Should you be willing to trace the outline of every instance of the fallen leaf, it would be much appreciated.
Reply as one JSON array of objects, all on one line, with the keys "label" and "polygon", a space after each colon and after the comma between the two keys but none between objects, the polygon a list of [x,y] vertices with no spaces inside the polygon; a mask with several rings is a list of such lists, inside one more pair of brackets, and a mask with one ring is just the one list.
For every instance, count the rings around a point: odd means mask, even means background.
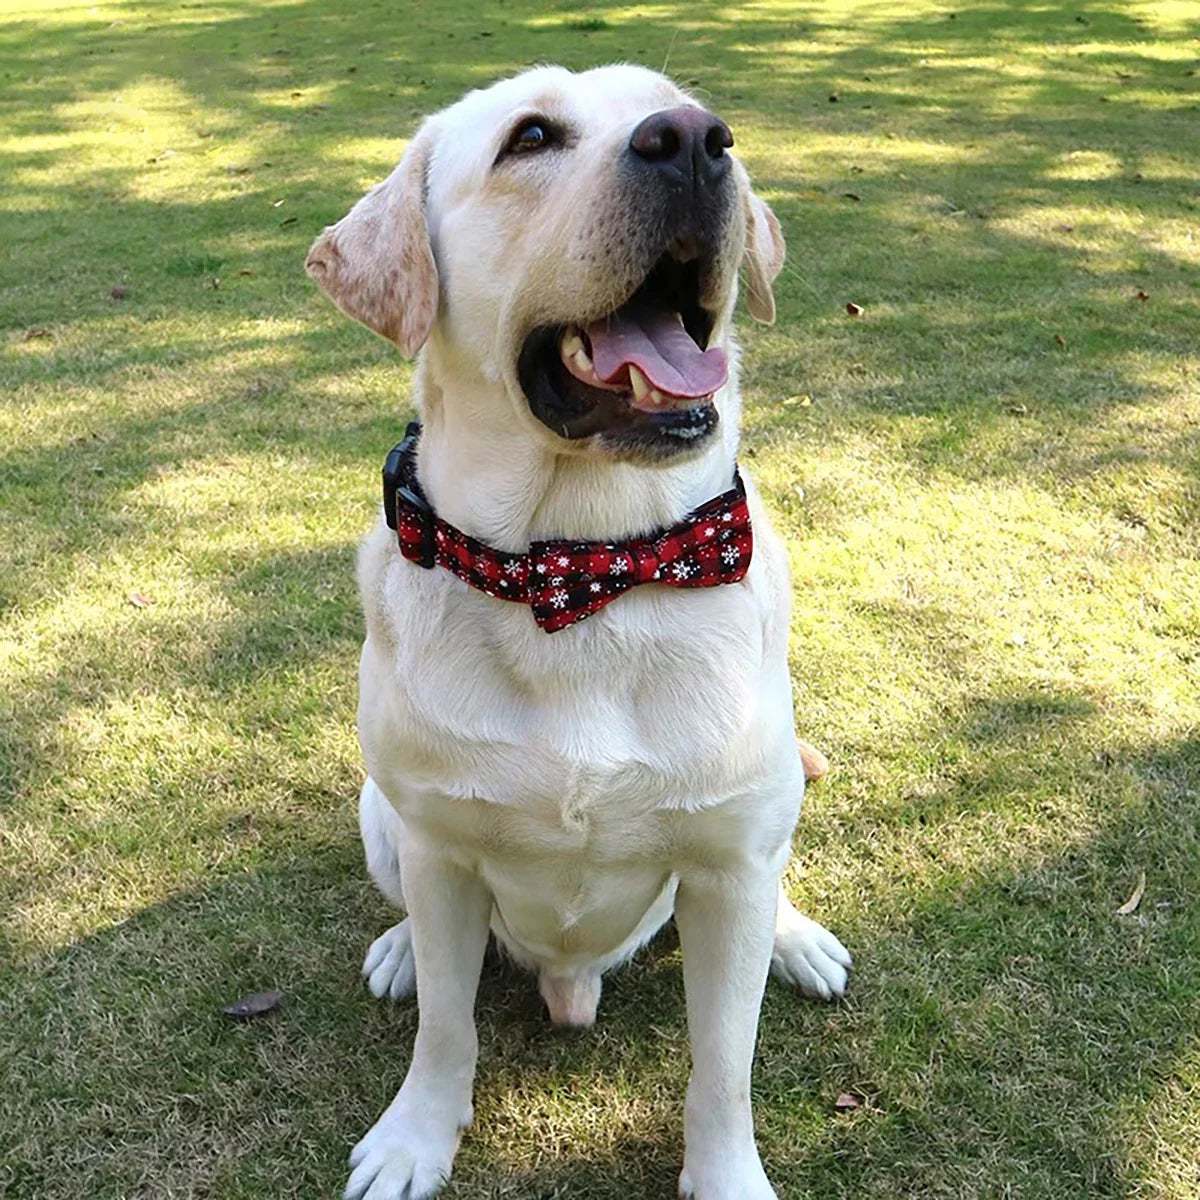
[{"label": "fallen leaf", "polygon": [[219,288],[221,284],[221,277],[214,277],[211,282],[211,285],[214,290]]},{"label": "fallen leaf", "polygon": [[1131,915],[1138,907],[1144,894],[1146,883],[1146,874],[1143,869],[1139,874],[1138,881],[1134,890],[1127,901],[1116,910],[1117,915]]},{"label": "fallen leaf", "polygon": [[861,202],[861,195],[851,192],[842,193],[843,198],[856,202]]},{"label": "fallen leaf", "polygon": [[812,397],[808,394],[797,394],[785,398],[782,402],[784,406],[790,407],[794,406],[807,407],[811,407],[812,403]]},{"label": "fallen leaf", "polygon": [[255,275],[255,272],[249,268],[242,268],[237,271],[239,276],[250,277]]},{"label": "fallen leaf", "polygon": [[123,285],[113,285],[109,290],[109,295],[111,299],[117,300],[121,300],[127,297],[128,293],[128,288]]},{"label": "fallen leaf", "polygon": [[270,989],[265,991],[252,994],[222,1008],[224,1014],[239,1019],[245,1019],[269,1012],[278,1007],[282,1000],[284,993],[278,989]]},{"label": "fallen leaf", "polygon": [[271,206],[277,208],[283,205],[286,201],[282,198],[271,201]]},{"label": "fallen leaf", "polygon": [[212,130],[206,129],[197,130],[197,136],[202,139],[207,139],[213,136]]},{"label": "fallen leaf", "polygon": [[842,1112],[847,1112],[856,1110],[862,1107],[863,1099],[858,1093],[846,1091],[839,1094],[834,1103],[835,1111]]},{"label": "fallen leaf", "polygon": [[1008,644],[1016,646],[1024,645],[1027,641],[1027,637],[1025,633],[1020,631],[1014,631],[1008,638]]},{"label": "fallen leaf", "polygon": [[1066,348],[1067,343],[1063,337],[1059,334],[1055,334],[1054,337],[1055,342],[1062,348]]},{"label": "fallen leaf", "polygon": [[297,222],[299,217],[293,216],[289,216],[280,222],[280,227],[288,226]]},{"label": "fallen leaf", "polygon": [[167,148],[151,158],[147,162],[156,163],[175,156],[175,150]]},{"label": "fallen leaf", "polygon": [[23,340],[28,341],[38,339],[47,339],[52,338],[52,334],[49,329],[42,327],[35,327],[24,330],[23,335]]},{"label": "fallen leaf", "polygon": [[840,96],[836,93],[831,93],[828,98],[830,103],[836,103],[840,101]]},{"label": "fallen leaf", "polygon": [[1135,298],[1140,301],[1146,301],[1149,299],[1149,295],[1143,290],[1139,290],[1136,294]]},{"label": "fallen leaf", "polygon": [[1026,405],[1022,403],[1015,403],[1008,406],[1007,410],[1011,415],[1020,416],[1028,415],[1028,409]]},{"label": "fallen leaf", "polygon": [[129,603],[134,606],[140,608],[144,608],[153,604],[154,600],[150,597],[139,591],[134,591],[127,598]]},{"label": "fallen leaf", "polygon": [[855,302],[847,302],[845,306],[846,313],[854,317],[862,316],[864,308]]}]

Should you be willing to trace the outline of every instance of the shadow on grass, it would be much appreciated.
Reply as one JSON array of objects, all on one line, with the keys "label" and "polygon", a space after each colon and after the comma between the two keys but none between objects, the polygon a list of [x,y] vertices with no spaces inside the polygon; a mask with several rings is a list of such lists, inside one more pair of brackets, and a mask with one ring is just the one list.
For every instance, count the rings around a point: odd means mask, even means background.
[{"label": "shadow on grass", "polygon": [[[133,280],[127,313],[159,319],[192,315],[216,322],[280,313],[280,289],[326,332],[258,338],[285,355],[294,386],[386,352],[340,324],[303,281],[299,264],[314,232],[349,206],[362,175],[380,175],[391,165],[345,141],[400,137],[425,112],[495,75],[548,56],[576,66],[630,55],[659,64],[659,46],[629,44],[634,27],[669,43],[679,30],[678,73],[697,77],[715,105],[772,134],[750,156],[759,186],[771,197],[792,239],[791,273],[781,281],[780,321],[806,331],[778,349],[751,336],[751,398],[809,389],[814,378],[836,423],[946,417],[928,441],[927,460],[943,470],[1080,477],[1125,452],[1109,443],[1076,445],[1110,409],[1160,400],[1169,390],[1160,375],[1193,351],[1200,327],[1186,265],[1159,237],[1134,235],[1118,253],[1097,253],[1089,240],[1098,215],[1131,210],[1142,220],[1189,220],[1200,204],[1180,150],[1199,110],[1197,81],[1177,58],[1153,53],[1153,26],[1122,9],[1086,3],[1070,13],[1029,2],[908,18],[876,15],[859,27],[785,9],[730,12],[716,4],[657,5],[648,24],[602,5],[585,21],[568,6],[485,5],[452,30],[437,9],[414,10],[399,21],[390,4],[369,5],[351,15],[321,1],[215,13],[153,2],[122,21],[13,22],[5,37],[10,130],[24,139],[67,135],[83,121],[78,105],[110,100],[119,114],[125,90],[143,83],[169,85],[197,117],[172,158],[153,164],[87,162],[68,196],[39,176],[60,151],[14,145],[6,191],[22,214],[20,250],[52,280],[74,278],[78,302],[64,315],[54,289],[13,288],[1,319],[12,330],[47,324],[67,343],[7,364],[17,385],[54,372],[98,388],[138,363],[195,367],[256,345],[255,338],[196,338],[167,348],[132,337],[117,349],[70,342],[71,325],[114,319],[106,287],[145,246],[161,248],[148,275]],[[143,194],[181,161],[204,163],[205,196],[192,202]],[[978,61],[988,38],[1004,39],[1038,57],[1039,73],[1015,75]],[[749,408],[748,435],[768,439],[797,427],[796,416],[757,402]],[[896,147],[882,160],[836,147],[884,130]],[[1173,465],[1194,466],[1200,445],[1193,427],[1166,453]],[[867,320],[852,325],[840,315],[847,287],[867,306]],[[1035,236],[1006,218],[1041,210],[1053,215]],[[180,269],[192,262],[215,264],[224,291]],[[841,261],[837,246],[888,248],[860,264]],[[47,70],[66,61],[73,69],[46,99]],[[279,415],[251,391],[240,399],[268,421]],[[1069,170],[1075,155],[1103,159],[1090,176]],[[372,43],[345,38],[363,20],[372,23]],[[98,202],[113,210],[102,224],[86,220]],[[997,426],[1007,435],[1003,454],[992,450]],[[1141,286],[1151,288],[1152,305],[1135,300]],[[1160,101],[1148,121],[1145,95]]]},{"label": "shadow on grass", "polygon": [[[74,634],[63,653],[26,670],[0,708],[0,814],[21,822],[44,810],[43,796],[67,778],[86,777],[94,748],[76,727],[75,716],[87,713],[106,726],[109,706],[126,704],[130,693],[163,703],[197,725],[183,752],[161,757],[148,775],[130,780],[119,803],[100,823],[82,799],[80,828],[63,834],[83,846],[112,837],[120,844],[122,827],[139,805],[164,805],[222,779],[230,767],[229,738],[238,739],[237,763],[252,766],[257,739],[305,760],[332,726],[350,722],[362,628],[354,576],[352,543],[334,547],[272,554],[210,552],[207,567],[223,590],[227,606],[220,617],[198,617],[186,609],[143,617],[136,609],[129,608],[130,637],[123,645],[102,629]],[[44,878],[14,875],[0,878],[0,909],[18,907],[28,892],[50,886]],[[160,693],[153,663],[166,664]],[[189,836],[202,839],[210,832],[199,826]],[[138,745],[137,728],[122,735]],[[212,706],[219,708],[219,727],[213,727]],[[72,874],[69,860],[62,864],[62,874]],[[277,776],[278,764],[263,766]]]},{"label": "shadow on grass", "polygon": [[[67,637],[61,658],[24,676],[0,749],[0,794],[38,811],[40,787],[81,770],[76,745],[49,734],[75,713],[98,714],[129,681],[156,703],[214,705],[238,742],[147,765],[114,812],[82,832],[111,850],[114,875],[183,841],[196,885],[64,948],[0,965],[6,1091],[21,1100],[0,1147],[0,1189],[15,1199],[332,1194],[349,1144],[374,1118],[401,1079],[415,1025],[412,1005],[377,1006],[356,980],[362,949],[390,916],[364,880],[352,828],[353,770],[341,764],[314,779],[303,759],[328,722],[348,722],[358,630],[349,539],[321,548],[213,550],[190,511],[169,517],[140,494],[160,473],[240,456],[279,456],[282,507],[308,459],[362,470],[365,526],[378,460],[402,419],[359,403],[343,379],[390,356],[314,297],[299,270],[309,239],[391,165],[370,142],[408,134],[420,113],[537,58],[579,66],[630,56],[658,67],[673,42],[674,70],[739,128],[763,131],[747,157],[790,234],[792,265],[780,281],[781,336],[748,332],[748,442],[848,436],[861,429],[929,421],[925,439],[905,437],[915,471],[1074,480],[1132,460],[1194,473],[1200,425],[1158,435],[1147,453],[1112,418],[1163,402],[1199,339],[1194,286],[1179,250],[1156,232],[1197,213],[1194,174],[1179,168],[1196,120],[1196,81],[1179,58],[1154,52],[1145,23],[1116,6],[985,5],[917,20],[894,8],[855,23],[804,11],[662,3],[643,16],[621,8],[484,4],[454,23],[439,8],[307,3],[216,9],[155,2],[110,25],[107,16],[8,23],[0,38],[8,209],[0,262],[23,266],[0,295],[0,325],[16,334],[0,366],[17,399],[55,379],[83,406],[54,435],[4,448],[10,532],[25,577],[3,580],[8,615],[55,603],[103,555],[118,555],[147,535],[179,538],[229,608],[209,621],[152,613],[128,647],[88,630]],[[926,732],[930,777],[838,819],[862,884],[829,918],[859,957],[850,1001],[830,1010],[800,1004],[773,984],[764,1009],[756,1090],[764,1156],[783,1196],[1143,1197],[1154,1151],[1146,1111],[1196,1039],[1198,744],[1096,745],[1097,697],[1021,685],[971,701]],[[596,1034],[564,1039],[543,1025],[533,982],[490,955],[480,995],[481,1055],[477,1129],[465,1143],[451,1196],[669,1196],[677,1169],[686,1038],[675,947],[670,933],[608,985]],[[173,144],[126,148],[124,161],[86,154],[63,189],[59,140],[110,118],[126,128],[174,103]],[[918,662],[964,658],[966,614],[928,611],[895,634]],[[53,872],[6,879],[2,906],[13,920],[79,885],[70,853]],[[230,1026],[216,1009],[240,994],[278,984],[289,994],[281,1012],[248,1026]],[[142,376],[157,384],[185,374],[203,384],[167,406],[115,411],[105,394],[138,398]],[[992,817],[1010,840],[967,866],[953,856],[964,819]],[[1018,47],[1038,68],[1018,75],[978,61],[990,38]],[[228,784],[231,755],[280,799],[263,809]],[[20,561],[22,535],[52,524],[57,542],[47,562]],[[1091,235],[1116,212],[1137,218],[1118,247],[1095,249]],[[924,828],[916,867],[894,879],[896,840]],[[860,1088],[872,1103],[849,1118],[831,1114],[833,1096]],[[1112,914],[1144,868],[1147,898],[1131,918]],[[803,421],[767,398],[813,390]],[[1179,483],[1180,524],[1195,526],[1198,500]],[[898,613],[864,605],[858,616],[896,631]],[[139,807],[160,815],[152,836],[130,831]],[[1055,839],[1064,790],[1082,810]],[[19,331],[42,324],[53,336],[18,346]],[[286,743],[291,770],[254,742]],[[135,263],[127,300],[107,297]],[[866,319],[847,321],[844,300],[865,302]]]},{"label": "shadow on grass", "polygon": [[[764,1156],[782,1194],[899,1196],[920,1171],[937,1181],[928,1195],[990,1196],[979,1175],[1000,1160],[1025,1197],[1139,1195],[1139,1147],[1125,1142],[1197,1033],[1200,925],[1188,904],[1197,882],[1195,811],[1179,802],[1200,776],[1200,742],[1120,754],[1139,799],[1107,810],[1097,794],[1094,833],[1052,850],[1007,845],[960,877],[944,876],[899,911],[847,906],[838,929],[858,955],[851,997],[832,1009],[801,1003],[777,984],[769,987],[761,1024],[756,1104]],[[291,1195],[330,1195],[341,1177],[345,1150],[388,1100],[403,1074],[414,1030],[415,1006],[373,1002],[356,977],[362,949],[391,917],[367,884],[351,838],[311,828],[288,832],[266,821],[259,831],[270,848],[253,871],[233,868],[74,945],[2,969],[5,1024],[25,1050],[10,1066],[9,1085],[26,1096],[29,1121],[16,1128],[1,1178],[13,1200],[72,1194],[100,1197],[147,1194],[251,1195],[277,1177],[261,1163],[289,1163]],[[544,1023],[533,979],[489,951],[478,1006],[481,1042],[476,1128],[463,1147],[455,1195],[556,1196],[578,1186],[589,1198],[669,1194],[680,1154],[679,1114],[686,1074],[686,1034],[676,940],[668,930],[630,968],[609,977],[596,1032],[563,1036]],[[1006,740],[1011,720],[1086,717],[1079,697],[983,699],[946,738]],[[230,1023],[217,1009],[240,995],[276,985],[288,994],[281,1011],[251,1024]],[[43,1177],[38,1164],[62,1136],[74,1145],[70,1179]],[[1113,914],[1139,867],[1147,869],[1147,896],[1135,915]],[[848,1117],[832,1113],[833,1096],[852,1087],[869,1098],[865,1109]],[[587,1110],[597,1102],[619,1113],[592,1142]],[[1003,780],[989,780],[987,800],[1000,809],[1020,801]],[[1074,1079],[1068,1105],[1059,1089]]]}]

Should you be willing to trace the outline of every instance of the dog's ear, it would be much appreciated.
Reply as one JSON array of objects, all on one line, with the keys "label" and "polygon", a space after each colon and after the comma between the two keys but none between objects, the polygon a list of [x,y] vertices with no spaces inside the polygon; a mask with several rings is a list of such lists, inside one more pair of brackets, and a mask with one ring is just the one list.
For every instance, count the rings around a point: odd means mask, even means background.
[{"label": "dog's ear", "polygon": [[752,316],[760,322],[771,324],[775,318],[775,306],[772,284],[782,267],[785,254],[785,242],[779,222],[768,205],[752,192],[746,191],[746,236],[745,257],[747,292],[747,307]]},{"label": "dog's ear", "polygon": [[438,279],[426,219],[427,171],[433,139],[432,131],[427,124],[418,131],[390,176],[366,193],[340,221],[326,228],[311,247],[305,262],[307,272],[343,312],[397,345],[406,356],[414,355],[428,338],[436,316],[438,304]]}]

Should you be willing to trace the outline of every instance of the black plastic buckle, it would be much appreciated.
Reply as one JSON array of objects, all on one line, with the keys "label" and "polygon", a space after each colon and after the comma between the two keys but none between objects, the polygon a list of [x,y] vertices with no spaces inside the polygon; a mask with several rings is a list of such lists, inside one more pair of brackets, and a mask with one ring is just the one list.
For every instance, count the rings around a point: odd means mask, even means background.
[{"label": "black plastic buckle", "polygon": [[397,496],[420,515],[422,533],[420,566],[431,569],[436,563],[433,512],[416,484],[415,475],[415,452],[421,429],[419,422],[412,422],[407,427],[405,436],[388,454],[382,471],[384,508],[387,525],[394,531],[397,527]]}]

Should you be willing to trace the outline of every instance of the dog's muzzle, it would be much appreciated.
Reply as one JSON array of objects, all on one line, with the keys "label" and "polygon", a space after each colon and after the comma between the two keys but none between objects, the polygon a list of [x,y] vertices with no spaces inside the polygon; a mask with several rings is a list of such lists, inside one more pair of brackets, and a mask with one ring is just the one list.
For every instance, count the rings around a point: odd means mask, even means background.
[{"label": "dog's muzzle", "polygon": [[718,117],[696,105],[683,105],[650,114],[633,129],[618,165],[628,194],[638,198],[639,225],[632,235],[643,272],[622,303],[611,310],[536,328],[526,336],[517,363],[518,378],[534,415],[563,439],[597,438],[610,451],[658,461],[697,451],[707,443],[720,422],[713,398],[729,379],[725,351],[707,346],[731,275],[724,253],[736,192],[731,158],[732,132]]}]

